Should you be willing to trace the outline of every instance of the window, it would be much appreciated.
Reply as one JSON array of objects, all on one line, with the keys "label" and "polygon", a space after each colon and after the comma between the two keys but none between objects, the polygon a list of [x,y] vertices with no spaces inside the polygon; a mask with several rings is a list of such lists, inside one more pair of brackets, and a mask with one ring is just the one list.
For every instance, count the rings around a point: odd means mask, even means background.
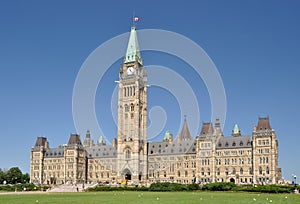
[{"label": "window", "polygon": [[188,171],[185,171],[185,177],[188,177]]},{"label": "window", "polygon": [[266,167],[266,174],[267,174],[271,173],[269,171],[269,167]]},{"label": "window", "polygon": [[240,175],[244,174],[243,173],[243,168],[240,168]]},{"label": "window", "polygon": [[228,168],[226,168],[225,170],[225,174],[227,177],[228,173]]},{"label": "window", "polygon": [[130,159],[131,157],[131,153],[129,149],[126,149],[125,152],[125,159]]},{"label": "window", "polygon": [[259,174],[262,174],[262,167],[259,167]]},{"label": "window", "polygon": [[243,146],[243,142],[241,140],[240,145],[241,146]]},{"label": "window", "polygon": [[131,111],[134,111],[134,106],[132,102],[131,105]]},{"label": "window", "polygon": [[236,146],[236,143],[234,142],[233,141],[232,146]]},{"label": "window", "polygon": [[232,174],[236,174],[236,169],[234,168],[233,167]]},{"label": "window", "polygon": [[249,174],[250,174],[254,173],[252,172],[252,168],[250,166],[249,170]]},{"label": "window", "polygon": [[220,175],[220,170],[221,169],[217,168],[217,175]]},{"label": "window", "polygon": [[202,168],[201,171],[201,175],[204,176],[204,168]]},{"label": "window", "polygon": [[129,111],[129,107],[126,103],[125,105],[125,112],[128,112]]},{"label": "window", "polygon": [[180,171],[178,171],[178,177],[180,177]]}]

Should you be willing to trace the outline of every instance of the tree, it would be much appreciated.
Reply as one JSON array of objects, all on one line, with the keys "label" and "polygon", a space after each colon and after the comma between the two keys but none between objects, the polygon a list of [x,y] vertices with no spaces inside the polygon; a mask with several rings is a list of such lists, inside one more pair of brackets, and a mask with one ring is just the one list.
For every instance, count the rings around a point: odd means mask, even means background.
[{"label": "tree", "polygon": [[0,184],[4,184],[3,183],[5,179],[5,173],[0,167]]},{"label": "tree", "polygon": [[22,181],[22,174],[21,170],[17,167],[13,167],[11,168],[7,171],[6,176],[7,183],[15,184],[17,183],[21,183]]},{"label": "tree", "polygon": [[22,182],[20,183],[29,183],[30,179],[30,177],[28,173],[26,173],[22,175]]}]

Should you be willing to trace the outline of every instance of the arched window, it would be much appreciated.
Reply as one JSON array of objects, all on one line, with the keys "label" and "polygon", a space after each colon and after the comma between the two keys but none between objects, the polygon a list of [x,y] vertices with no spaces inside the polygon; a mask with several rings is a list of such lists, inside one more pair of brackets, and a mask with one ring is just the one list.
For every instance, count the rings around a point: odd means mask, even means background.
[{"label": "arched window", "polygon": [[236,174],[236,169],[234,168],[233,167],[232,174]]},{"label": "arched window", "polygon": [[269,174],[270,173],[269,168],[270,167],[266,167],[266,174]]},{"label": "arched window", "polygon": [[204,173],[204,168],[202,168],[201,170],[201,174],[203,177]]},{"label": "arched window", "polygon": [[188,171],[185,171],[185,177],[189,176],[188,175]]},{"label": "arched window", "polygon": [[262,167],[259,167],[259,174],[262,174]]},{"label": "arched window", "polygon": [[268,163],[268,157],[266,157],[266,163]]},{"label": "arched window", "polygon": [[166,171],[164,171],[164,177],[166,177]]},{"label": "arched window", "polygon": [[225,147],[228,147],[228,142],[226,142],[225,145]]},{"label": "arched window", "polygon": [[240,175],[244,174],[243,173],[243,168],[240,168]]},{"label": "arched window", "polygon": [[126,96],[126,87],[123,88],[124,96],[125,98]]},{"label": "arched window", "polygon": [[125,159],[130,159],[131,157],[131,153],[129,149],[126,149],[125,152]]},{"label": "arched window", "polygon": [[178,171],[178,177],[180,177],[180,171]]},{"label": "arched window", "polygon": [[210,175],[210,168],[208,168],[207,171],[207,175]]},{"label": "arched window", "polygon": [[240,145],[241,146],[243,146],[243,142],[241,140]]},{"label": "arched window", "polygon": [[220,170],[221,169],[217,168],[217,175],[220,175]]},{"label": "arched window", "polygon": [[132,87],[130,87],[130,94],[128,95],[132,96]]},{"label": "arched window", "polygon": [[252,172],[252,168],[250,166],[249,170],[249,174],[250,174],[254,173]]},{"label": "arched window", "polygon": [[132,102],[131,105],[131,111],[134,111],[134,106]]},{"label": "arched window", "polygon": [[126,103],[125,105],[125,112],[128,112],[129,111],[129,107]]},{"label": "arched window", "polygon": [[228,173],[228,168],[226,168],[225,170],[225,174],[227,177]]},{"label": "arched window", "polygon": [[236,143],[234,142],[233,141],[232,146],[236,146]]}]

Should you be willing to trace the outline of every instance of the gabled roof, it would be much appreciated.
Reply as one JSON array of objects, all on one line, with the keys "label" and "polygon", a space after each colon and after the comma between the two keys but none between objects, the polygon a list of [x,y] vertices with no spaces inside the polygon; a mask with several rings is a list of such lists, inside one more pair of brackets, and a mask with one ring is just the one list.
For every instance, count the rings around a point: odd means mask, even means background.
[{"label": "gabled roof", "polygon": [[135,62],[137,58],[137,60],[142,66],[143,64],[143,63],[140,52],[137,35],[136,28],[134,25],[131,29],[129,40],[125,57],[124,62],[125,63],[131,62]]}]

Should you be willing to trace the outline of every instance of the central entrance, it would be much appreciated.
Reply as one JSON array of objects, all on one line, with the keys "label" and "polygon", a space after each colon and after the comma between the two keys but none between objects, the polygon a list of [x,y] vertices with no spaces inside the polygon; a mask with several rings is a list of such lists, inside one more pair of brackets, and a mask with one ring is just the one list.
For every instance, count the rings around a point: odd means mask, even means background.
[{"label": "central entrance", "polygon": [[131,180],[131,176],[130,172],[127,172],[125,175],[125,179],[127,180]]},{"label": "central entrance", "polygon": [[125,178],[123,179],[127,180],[127,181],[132,179],[132,175],[129,169],[125,168],[127,169],[124,169],[123,174]]}]

